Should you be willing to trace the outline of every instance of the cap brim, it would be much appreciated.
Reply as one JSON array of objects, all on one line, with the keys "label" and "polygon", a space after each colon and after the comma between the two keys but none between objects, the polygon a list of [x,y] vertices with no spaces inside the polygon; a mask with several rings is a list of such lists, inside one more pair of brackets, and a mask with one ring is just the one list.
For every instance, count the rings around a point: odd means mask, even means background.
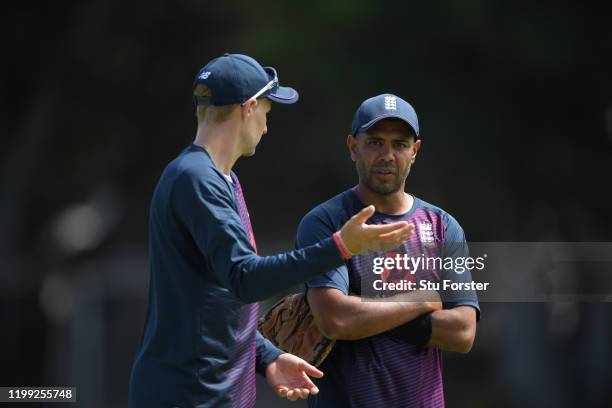
[{"label": "cap brim", "polygon": [[274,102],[277,102],[283,104],[292,104],[297,102],[299,98],[299,94],[295,89],[288,87],[283,87],[279,86],[268,93],[264,96]]},{"label": "cap brim", "polygon": [[386,115],[382,115],[377,117],[373,119],[369,122],[358,128],[356,133],[359,132],[368,132],[366,131],[377,123],[384,119],[388,119],[392,118],[401,120],[408,125],[417,138],[419,138],[418,132],[415,131],[415,126],[411,123],[405,118],[399,115],[393,114]]}]

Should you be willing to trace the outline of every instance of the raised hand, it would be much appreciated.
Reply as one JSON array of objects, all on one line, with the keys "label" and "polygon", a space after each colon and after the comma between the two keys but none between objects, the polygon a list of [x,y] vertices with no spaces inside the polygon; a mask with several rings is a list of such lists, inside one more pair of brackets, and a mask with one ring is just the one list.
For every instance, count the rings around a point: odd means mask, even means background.
[{"label": "raised hand", "polygon": [[365,222],[374,214],[375,210],[374,206],[370,205],[359,212],[349,219],[340,230],[340,236],[346,248],[353,254],[364,254],[370,252],[381,252],[394,249],[401,245],[415,231],[415,226],[404,221],[400,221],[388,224],[380,225],[369,225]]}]

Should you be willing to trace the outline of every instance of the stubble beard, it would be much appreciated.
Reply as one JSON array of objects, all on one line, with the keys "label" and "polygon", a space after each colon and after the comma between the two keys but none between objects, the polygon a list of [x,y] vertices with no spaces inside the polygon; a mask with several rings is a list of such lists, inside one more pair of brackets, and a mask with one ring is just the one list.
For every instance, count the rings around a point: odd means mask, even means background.
[{"label": "stubble beard", "polygon": [[387,183],[379,183],[374,181],[373,172],[365,167],[365,163],[360,160],[356,160],[356,166],[360,181],[361,181],[372,191],[381,195],[389,195],[397,192],[400,190],[408,175],[410,170],[410,165],[406,168],[405,173],[396,175],[394,180]]}]

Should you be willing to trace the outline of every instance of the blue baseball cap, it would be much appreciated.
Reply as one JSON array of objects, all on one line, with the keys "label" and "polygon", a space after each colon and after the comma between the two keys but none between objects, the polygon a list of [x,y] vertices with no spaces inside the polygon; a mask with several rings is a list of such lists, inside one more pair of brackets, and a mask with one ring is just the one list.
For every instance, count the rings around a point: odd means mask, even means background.
[{"label": "blue baseball cap", "polygon": [[354,137],[360,132],[365,132],[371,127],[383,119],[392,118],[396,118],[405,122],[414,132],[418,140],[419,137],[419,128],[417,115],[413,107],[407,102],[401,98],[392,94],[386,93],[368,99],[363,102],[357,110],[353,118],[352,125],[352,133]]},{"label": "blue baseball cap", "polygon": [[246,55],[226,53],[222,56],[214,59],[207,63],[198,73],[193,83],[193,90],[199,84],[204,84],[211,90],[211,96],[203,97],[194,95],[195,105],[212,105],[216,106],[236,104],[243,104],[248,100],[252,98],[264,97],[272,101],[287,104],[292,104],[298,101],[300,95],[292,88],[279,86],[278,77],[275,69],[271,67],[263,67],[254,59]]}]

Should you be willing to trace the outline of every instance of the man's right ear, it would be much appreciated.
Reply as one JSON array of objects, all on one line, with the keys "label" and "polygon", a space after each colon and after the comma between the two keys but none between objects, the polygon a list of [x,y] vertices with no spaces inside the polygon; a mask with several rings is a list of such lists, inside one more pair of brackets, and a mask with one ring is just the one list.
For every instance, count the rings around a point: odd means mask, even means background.
[{"label": "man's right ear", "polygon": [[356,161],[357,145],[357,138],[351,134],[350,133],[347,137],[346,141],[351,157],[352,161]]}]

